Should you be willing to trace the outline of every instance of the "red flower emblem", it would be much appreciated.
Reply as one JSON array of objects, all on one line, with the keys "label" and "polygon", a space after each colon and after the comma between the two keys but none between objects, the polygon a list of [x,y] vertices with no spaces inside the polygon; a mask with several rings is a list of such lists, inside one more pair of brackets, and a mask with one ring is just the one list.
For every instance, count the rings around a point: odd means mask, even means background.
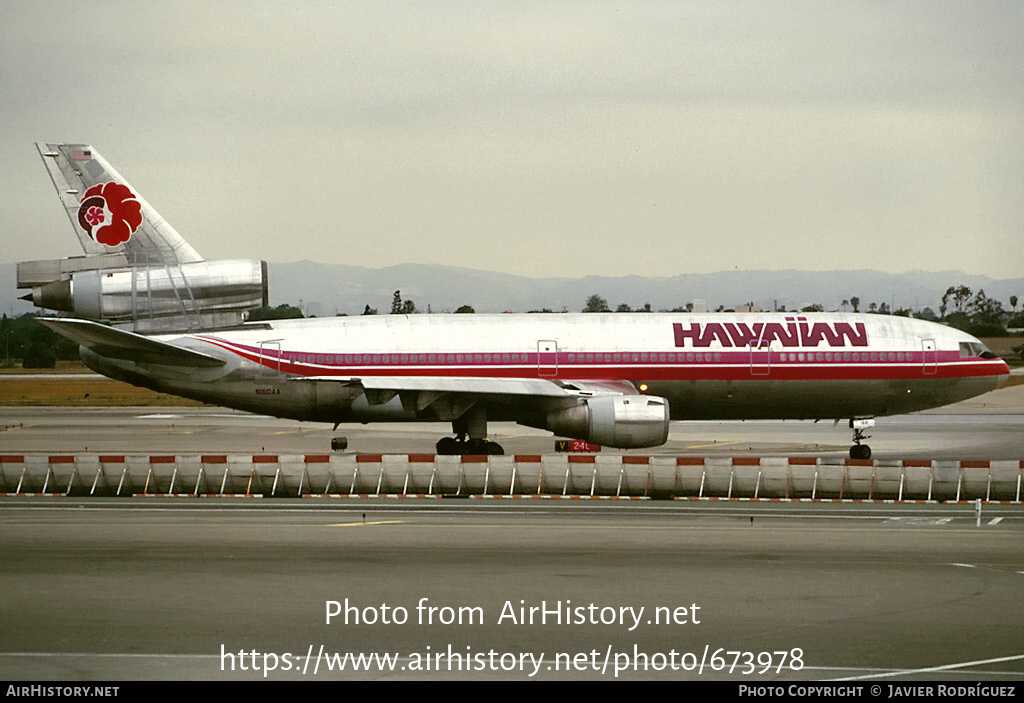
[{"label": "red flower emblem", "polygon": [[90,225],[95,226],[102,223],[105,219],[105,214],[102,207],[89,207],[85,215],[85,218]]},{"label": "red flower emblem", "polygon": [[116,246],[128,241],[142,223],[141,205],[129,188],[121,184],[110,182],[103,184],[97,184],[87,190],[82,200],[78,215],[78,222],[93,240],[108,246]]}]

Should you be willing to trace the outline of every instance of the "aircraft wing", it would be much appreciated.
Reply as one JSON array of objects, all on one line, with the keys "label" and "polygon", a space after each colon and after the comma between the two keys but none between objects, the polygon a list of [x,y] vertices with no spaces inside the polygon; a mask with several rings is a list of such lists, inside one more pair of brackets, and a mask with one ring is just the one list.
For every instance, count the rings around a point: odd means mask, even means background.
[{"label": "aircraft wing", "polygon": [[334,382],[371,391],[385,392],[389,391],[398,392],[410,391],[486,395],[512,395],[566,398],[571,397],[587,397],[599,395],[635,395],[639,393],[632,384],[622,381],[572,381],[537,378],[511,378],[428,376],[366,376],[358,377],[315,376],[296,379],[305,381]]},{"label": "aircraft wing", "polygon": [[144,363],[205,368],[222,366],[227,362],[216,357],[164,341],[154,339],[87,320],[64,318],[37,318],[41,324],[102,356]]},{"label": "aircraft wing", "polygon": [[539,378],[524,378],[514,379],[483,377],[411,376],[381,376],[347,377],[326,376],[322,377],[305,377],[299,380],[339,383],[352,388],[361,388],[370,406],[376,406],[388,403],[396,396],[400,396],[404,407],[421,411],[431,406],[441,420],[450,420],[456,418],[477,401],[498,396],[542,400],[548,406],[574,405],[578,399],[598,395],[634,395],[639,393],[633,385],[623,381],[579,382]]}]

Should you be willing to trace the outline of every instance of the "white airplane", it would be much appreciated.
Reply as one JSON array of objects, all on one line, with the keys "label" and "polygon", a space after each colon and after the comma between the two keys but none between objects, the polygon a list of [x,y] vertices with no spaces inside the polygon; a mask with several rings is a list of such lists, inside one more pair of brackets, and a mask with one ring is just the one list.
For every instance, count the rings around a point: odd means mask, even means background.
[{"label": "white airplane", "polygon": [[18,264],[18,281],[37,306],[78,316],[40,319],[42,323],[80,344],[81,359],[98,373],[139,386],[265,415],[321,422],[451,421],[454,435],[437,441],[438,454],[501,454],[501,447],[487,438],[487,420],[510,420],[560,435],[618,448],[653,447],[667,442],[670,421],[707,419],[849,419],[854,434],[851,458],[871,457],[864,432],[876,416],[906,413],[960,401],[1000,387],[1009,375],[1008,366],[973,336],[939,324],[896,316],[832,313],[684,314],[381,315],[244,323],[245,312],[266,303],[266,264],[258,261],[204,261],[89,144],[37,144],[87,256]]}]

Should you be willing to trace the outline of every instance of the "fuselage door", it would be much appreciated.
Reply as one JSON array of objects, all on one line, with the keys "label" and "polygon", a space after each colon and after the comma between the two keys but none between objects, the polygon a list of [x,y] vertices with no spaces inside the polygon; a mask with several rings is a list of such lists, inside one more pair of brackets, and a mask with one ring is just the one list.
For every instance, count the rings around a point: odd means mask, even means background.
[{"label": "fuselage door", "polygon": [[768,376],[770,373],[771,349],[769,340],[750,340],[750,371],[752,376]]},{"label": "fuselage door", "polygon": [[557,362],[557,342],[554,340],[539,340],[537,344],[538,356],[538,376],[556,376],[558,371]]},{"label": "fuselage door", "polygon": [[257,373],[257,378],[266,380],[278,378],[280,374],[281,358],[281,344],[279,340],[268,341],[260,342],[259,349],[259,359],[260,367]]},{"label": "fuselage door", "polygon": [[935,375],[937,372],[937,349],[935,339],[922,339],[923,361],[923,373],[926,375]]}]

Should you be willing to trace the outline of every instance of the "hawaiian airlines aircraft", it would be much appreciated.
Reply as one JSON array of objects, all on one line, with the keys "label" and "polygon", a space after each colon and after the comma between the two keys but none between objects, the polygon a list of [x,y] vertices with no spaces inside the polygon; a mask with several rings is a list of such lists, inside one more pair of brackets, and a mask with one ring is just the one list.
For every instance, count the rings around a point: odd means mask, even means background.
[{"label": "hawaiian airlines aircraft", "polygon": [[81,357],[89,367],[112,378],[164,392],[267,415],[324,422],[451,421],[454,434],[437,442],[438,454],[501,454],[501,447],[487,438],[487,420],[507,420],[613,448],[657,447],[667,441],[670,420],[721,419],[849,419],[854,434],[850,457],[870,458],[864,432],[876,416],[905,413],[948,404],[996,389],[1007,379],[1009,368],[973,336],[939,324],[895,316],[830,313],[788,314],[661,314],[385,315],[244,323],[245,312],[266,303],[266,265],[257,261],[204,261],[89,144],[38,144],[39,149],[87,257],[18,264],[18,280],[37,306],[75,315],[40,321],[81,345]]}]

